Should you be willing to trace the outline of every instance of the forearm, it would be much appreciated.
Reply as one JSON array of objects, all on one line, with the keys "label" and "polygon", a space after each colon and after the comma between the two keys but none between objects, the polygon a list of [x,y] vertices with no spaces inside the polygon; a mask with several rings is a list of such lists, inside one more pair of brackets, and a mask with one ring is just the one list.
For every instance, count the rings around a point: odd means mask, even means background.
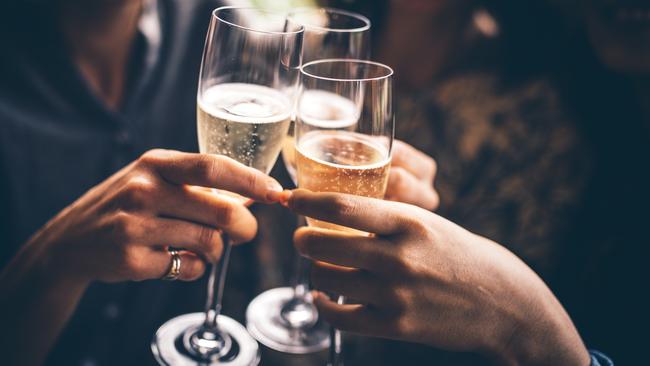
[{"label": "forearm", "polygon": [[492,337],[486,337],[483,352],[494,360],[495,364],[513,366],[523,365],[538,366],[588,366],[590,362],[589,354],[580,336],[568,314],[547,285],[522,261],[505,248],[495,243],[476,236],[475,241],[484,241],[480,247],[484,252],[478,252],[487,265],[483,272],[488,274],[491,295],[486,301],[485,309],[494,309],[487,325],[494,330]]},{"label": "forearm", "polygon": [[501,363],[505,365],[574,366],[590,366],[590,358],[586,348],[571,319],[562,306],[549,289],[539,280],[538,288],[530,292],[537,297],[537,302],[531,302],[519,316],[512,332],[501,354]]},{"label": "forearm", "polygon": [[1,352],[10,365],[41,365],[43,361],[73,312],[88,283],[74,278],[61,269],[53,268],[53,263],[48,260],[44,245],[36,238],[25,245],[0,274],[0,292],[3,296],[0,301],[0,322],[3,326],[4,339],[1,343]]},{"label": "forearm", "polygon": [[518,339],[512,341],[513,350],[504,361],[504,364],[511,365],[534,365],[545,366],[555,365],[578,366],[586,366],[590,365],[590,358],[587,350],[580,337],[575,329],[568,319],[563,322],[556,320],[544,320],[537,324],[540,328],[531,331],[521,332],[526,334],[520,334]]}]

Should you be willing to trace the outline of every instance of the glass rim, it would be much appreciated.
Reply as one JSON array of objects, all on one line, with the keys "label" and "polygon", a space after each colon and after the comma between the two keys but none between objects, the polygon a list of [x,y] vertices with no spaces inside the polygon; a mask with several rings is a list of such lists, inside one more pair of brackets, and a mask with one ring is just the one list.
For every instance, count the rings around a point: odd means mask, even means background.
[{"label": "glass rim", "polygon": [[[311,78],[328,81],[357,82],[375,81],[384,80],[390,78],[394,73],[393,69],[390,66],[374,61],[358,59],[334,58],[329,59],[320,59],[303,64],[300,68],[300,73]],[[384,74],[379,76],[364,78],[337,78],[318,75],[305,71],[305,68],[314,65],[326,63],[340,63],[359,64],[375,66],[388,71]]]},{"label": "glass rim", "polygon": [[223,6],[216,8],[212,11],[212,17],[223,23],[233,27],[256,33],[272,35],[291,35],[304,33],[305,26],[298,23],[299,29],[294,31],[273,31],[258,29],[229,21],[219,16],[219,13],[228,10],[253,10],[264,13],[275,15],[282,15],[287,19],[286,14],[278,11],[251,6],[245,6],[230,5],[226,6]]},{"label": "glass rim", "polygon": [[[324,31],[342,33],[356,33],[366,31],[371,28],[371,23],[370,19],[363,15],[355,12],[329,7],[302,7],[293,10],[287,13],[287,18],[307,29],[321,30]],[[306,13],[309,11],[323,11],[327,13],[340,14],[363,22],[365,25],[360,27],[352,28],[334,28],[326,27],[310,24],[306,24],[295,19],[295,15],[299,13]]]}]

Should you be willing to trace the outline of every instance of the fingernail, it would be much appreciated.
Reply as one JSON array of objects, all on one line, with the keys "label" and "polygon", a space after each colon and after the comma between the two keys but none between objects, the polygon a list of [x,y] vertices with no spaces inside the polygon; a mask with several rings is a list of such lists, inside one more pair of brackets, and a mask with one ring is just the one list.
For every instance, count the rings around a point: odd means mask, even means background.
[{"label": "fingernail", "polygon": [[287,208],[289,207],[289,200],[290,200],[293,193],[289,190],[286,190],[282,192],[280,196],[279,203],[283,206]]}]

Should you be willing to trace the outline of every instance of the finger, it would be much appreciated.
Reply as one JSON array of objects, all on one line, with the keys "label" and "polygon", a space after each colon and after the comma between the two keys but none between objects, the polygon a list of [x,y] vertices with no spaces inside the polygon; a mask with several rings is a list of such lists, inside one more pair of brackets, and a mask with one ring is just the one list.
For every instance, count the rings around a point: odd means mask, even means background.
[{"label": "finger", "polygon": [[398,140],[396,140],[393,145],[393,152],[391,162],[391,167],[400,167],[406,170],[415,176],[419,180],[432,184],[437,172],[437,165],[434,159],[410,145]]},{"label": "finger", "polygon": [[288,207],[298,214],[320,220],[368,232],[384,235],[403,233],[411,228],[415,219],[412,209],[406,210],[404,204],[365,197],[331,192],[317,193],[302,189],[298,189],[291,192],[287,203]]},{"label": "finger", "polygon": [[142,156],[141,162],[151,165],[164,179],[175,184],[195,185],[220,189],[236,193],[260,202],[277,202],[282,187],[276,180],[259,171],[241,164],[230,158],[219,155],[186,153],[169,150],[153,150]]},{"label": "finger", "polygon": [[186,221],[168,218],[152,217],[132,223],[138,228],[132,229],[130,237],[133,242],[140,243],[150,247],[168,246],[184,248],[189,250],[201,256],[211,263],[216,263],[221,257],[223,246],[221,235],[221,231],[213,227],[198,224]]},{"label": "finger", "polygon": [[314,303],[318,309],[319,313],[323,318],[335,328],[344,331],[365,334],[381,334],[380,330],[382,325],[381,319],[377,319],[373,311],[368,308],[368,306],[359,304],[339,304],[331,300],[324,294],[320,292],[314,292]]},{"label": "finger", "polygon": [[315,262],[312,267],[311,272],[311,277],[314,288],[324,292],[335,293],[335,294],[355,299],[363,303],[376,303],[379,298],[382,298],[378,278],[363,270],[336,266],[327,263],[319,262]]},{"label": "finger", "polygon": [[[149,265],[143,269],[141,274],[143,275],[145,279],[161,279],[169,272],[172,262],[172,255],[166,250],[156,249],[152,249],[147,256],[147,261]],[[179,280],[188,281],[192,281],[198,279],[204,274],[206,267],[205,262],[197,255],[189,251],[181,250],[179,253],[181,260]]]},{"label": "finger", "polygon": [[379,238],[313,227],[302,227],[294,233],[294,242],[297,249],[301,254],[311,259],[334,264],[341,266],[366,269],[372,271],[388,267],[392,256],[391,245]]},{"label": "finger", "polygon": [[415,205],[428,210],[434,210],[439,205],[439,196],[431,184],[420,181],[415,176],[405,169],[391,166],[386,194],[386,199]]},{"label": "finger", "polygon": [[234,243],[240,243],[252,240],[257,233],[257,221],[251,212],[237,199],[210,191],[194,189],[187,186],[175,186],[165,190],[160,196],[157,211],[158,216],[175,218],[196,223],[203,225],[222,229],[229,234]]}]

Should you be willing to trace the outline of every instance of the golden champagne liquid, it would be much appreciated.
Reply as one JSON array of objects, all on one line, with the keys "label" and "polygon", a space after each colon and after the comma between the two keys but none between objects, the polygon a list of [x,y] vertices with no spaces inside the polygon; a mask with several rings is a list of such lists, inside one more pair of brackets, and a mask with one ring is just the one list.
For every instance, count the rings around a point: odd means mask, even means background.
[{"label": "golden champagne liquid", "polygon": [[[313,131],[302,136],[296,150],[296,159],[298,182],[298,186],[315,192],[335,192],[351,194],[375,198],[383,198],[387,187],[390,164],[388,149],[367,136],[352,132],[336,130],[338,131]],[[308,223],[313,226],[359,233],[359,231],[346,227],[308,218]]]},{"label": "golden champagne liquid", "polygon": [[[299,109],[298,115],[301,123],[307,125],[321,129],[348,129],[353,130],[358,120],[359,111],[354,102],[349,99],[334,93],[322,90],[308,90],[303,92],[300,98]],[[283,144],[282,153],[284,163],[291,178],[297,185],[295,149],[294,125],[293,121]]]},{"label": "golden champagne liquid", "polygon": [[291,109],[291,103],[285,95],[274,89],[259,85],[239,83],[227,83],[215,85],[204,91],[197,104],[197,122],[200,153],[225,155],[245,165],[267,173],[271,170],[280,152],[290,123]]},{"label": "golden champagne liquid", "polygon": [[294,124],[294,122],[292,122],[287,135],[284,140],[282,147],[282,155],[285,166],[291,178],[295,184],[297,184],[295,150]]}]

